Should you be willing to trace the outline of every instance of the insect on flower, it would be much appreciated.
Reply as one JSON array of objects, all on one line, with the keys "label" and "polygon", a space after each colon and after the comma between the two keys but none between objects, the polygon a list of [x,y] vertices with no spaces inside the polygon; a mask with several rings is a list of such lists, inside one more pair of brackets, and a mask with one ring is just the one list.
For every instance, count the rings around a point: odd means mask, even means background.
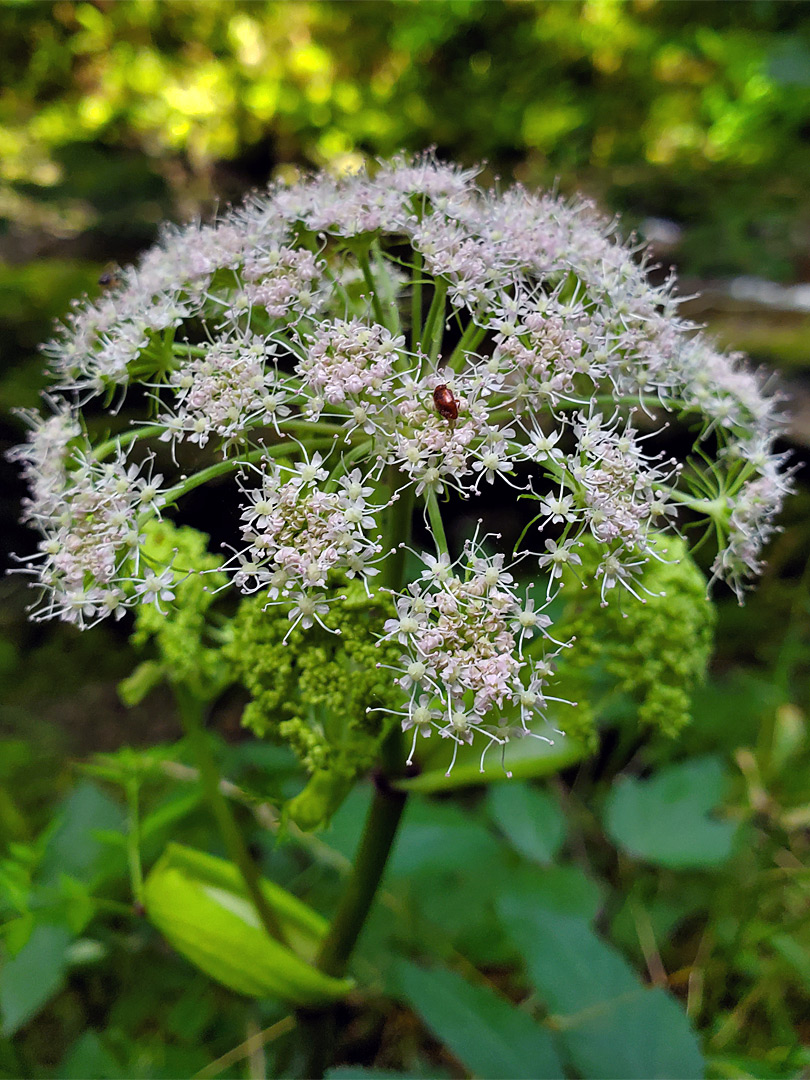
[{"label": "insect on flower", "polygon": [[98,277],[98,284],[105,289],[117,287],[121,284],[121,279],[118,273],[115,269],[110,269],[105,271]]},{"label": "insect on flower", "polygon": [[441,384],[436,386],[433,392],[433,400],[436,410],[441,417],[449,421],[454,421],[458,418],[459,412],[459,404],[449,387],[445,384]]}]

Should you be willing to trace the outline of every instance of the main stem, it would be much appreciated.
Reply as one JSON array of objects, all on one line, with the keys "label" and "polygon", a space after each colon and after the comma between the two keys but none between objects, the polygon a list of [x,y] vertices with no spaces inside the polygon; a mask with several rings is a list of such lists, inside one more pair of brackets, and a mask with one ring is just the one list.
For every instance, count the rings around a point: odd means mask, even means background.
[{"label": "main stem", "polygon": [[383,767],[374,775],[374,794],[349,879],[337,911],[317,958],[316,965],[324,973],[337,977],[344,975],[350,957],[366,919],[383,875],[401,819],[407,795],[392,786],[392,782],[402,770],[404,759],[401,728],[397,725],[390,734],[383,748]]},{"label": "main stem", "polygon": [[[398,830],[408,793],[394,789],[392,781],[402,774],[404,766],[404,752],[401,729],[398,724],[391,732],[383,745],[381,767],[374,775],[374,794],[350,875],[336,913],[316,959],[316,968],[337,978],[344,974],[377,892]],[[328,1006],[321,1009],[300,1009],[297,1015],[301,1044],[304,1049],[304,1077],[308,1080],[321,1080],[332,1061],[337,1028],[335,1007]]]},{"label": "main stem", "polygon": [[[401,727],[397,723],[382,744],[380,768],[374,773],[374,793],[352,868],[337,910],[317,957],[316,967],[328,975],[339,977],[344,974],[377,892],[401,821],[408,794],[396,788],[393,783],[405,772],[405,753]],[[305,1077],[320,1080],[331,1063],[336,1033],[336,1015],[333,1006],[321,1009],[298,1010],[298,1025],[305,1058]],[[413,498],[409,488],[392,507],[388,541],[396,543],[399,538],[405,543],[409,540]],[[385,585],[395,591],[401,587],[404,567],[405,547],[396,546],[394,553],[389,555]],[[397,488],[395,475],[385,477],[392,490]]]}]

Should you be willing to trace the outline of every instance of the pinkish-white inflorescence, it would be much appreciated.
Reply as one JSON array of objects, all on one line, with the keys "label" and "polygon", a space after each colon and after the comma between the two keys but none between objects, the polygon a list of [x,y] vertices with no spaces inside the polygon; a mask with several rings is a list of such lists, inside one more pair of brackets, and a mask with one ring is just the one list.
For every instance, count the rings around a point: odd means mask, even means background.
[{"label": "pinkish-white inflorescence", "polygon": [[[602,553],[593,584],[606,604],[622,588],[636,594],[655,534],[702,517],[719,542],[711,573],[741,592],[757,573],[790,479],[773,444],[781,429],[777,407],[739,357],[724,353],[679,317],[672,281],[651,284],[643,255],[621,241],[590,204],[523,190],[487,191],[475,185],[475,174],[426,157],[398,159],[354,176],[315,175],[292,185],[277,184],[211,224],[173,228],[102,296],[78,302],[47,348],[55,384],[25,443],[11,452],[30,484],[25,516],[42,538],[26,565],[40,594],[33,615],[86,626],[142,603],[171,603],[172,568],[151,566],[140,554],[143,524],[208,479],[230,480],[235,495],[230,579],[238,590],[288,605],[291,626],[327,626],[330,600],[348,577],[390,592],[391,616],[385,634],[402,642],[402,666],[392,676],[403,690],[403,726],[416,734],[436,729],[459,746],[483,732],[485,748],[528,732],[545,714],[546,686],[562,643],[549,638],[549,620],[517,584],[503,555],[470,541],[454,561],[446,545],[441,503],[497,490],[507,499],[529,495],[537,514],[521,540],[521,571],[543,577],[539,598],[551,599],[565,577],[582,567],[578,551],[587,535]],[[401,578],[413,504],[421,506],[435,544],[410,584]],[[111,401],[129,426],[94,446],[82,415],[96,397]],[[655,437],[680,423],[693,431],[694,451],[676,458]],[[448,415],[435,407],[436,389],[455,405]]]}]

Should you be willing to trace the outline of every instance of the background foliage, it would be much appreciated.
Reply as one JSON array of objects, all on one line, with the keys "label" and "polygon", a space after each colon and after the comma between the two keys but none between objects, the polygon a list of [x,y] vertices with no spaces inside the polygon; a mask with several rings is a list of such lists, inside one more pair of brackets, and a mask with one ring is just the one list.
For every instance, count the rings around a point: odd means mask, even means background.
[{"label": "background foliage", "polygon": [[[0,407],[34,404],[42,379],[36,347],[73,296],[92,289],[108,263],[128,260],[154,238],[159,221],[204,212],[279,173],[435,145],[442,157],[485,164],[485,176],[585,191],[646,234],[687,281],[708,289],[694,315],[784,374],[795,398],[791,438],[800,456],[808,443],[807,369],[810,364],[810,261],[810,18],[804,5],[779,2],[493,2],[331,3],[158,0],[17,2],[0,5]],[[363,987],[342,1005],[335,1077],[378,1075],[381,1068],[417,1076],[603,1076],[691,1075],[793,1077],[810,1067],[808,872],[810,757],[806,728],[808,677],[808,492],[800,490],[773,550],[764,586],[742,611],[720,596],[713,673],[691,698],[692,723],[673,741],[638,729],[639,696],[617,695],[604,704],[599,750],[577,764],[549,759],[549,780],[460,789],[452,798],[423,794],[411,805],[378,908],[363,937],[354,969]],[[261,1051],[239,1043],[269,1027],[264,1066],[272,1076],[295,1069],[287,1012],[274,1000],[249,1002],[213,984],[174,953],[132,909],[127,860],[137,791],[143,859],[150,866],[170,837],[219,853],[170,700],[158,690],[127,711],[115,689],[142,658],[115,628],[85,633],[24,623],[25,588],[18,577],[0,581],[0,674],[3,680],[0,768],[0,891],[6,960],[0,978],[0,1076],[260,1075]],[[276,844],[275,800],[301,786],[291,754],[240,732],[241,698],[227,694],[214,713],[216,748],[264,872],[328,915],[351,858],[369,792],[358,787],[326,834]],[[19,489],[9,469],[0,506],[8,548],[23,553],[31,540],[16,524]],[[19,421],[8,415],[1,431],[6,446],[19,440]]]}]

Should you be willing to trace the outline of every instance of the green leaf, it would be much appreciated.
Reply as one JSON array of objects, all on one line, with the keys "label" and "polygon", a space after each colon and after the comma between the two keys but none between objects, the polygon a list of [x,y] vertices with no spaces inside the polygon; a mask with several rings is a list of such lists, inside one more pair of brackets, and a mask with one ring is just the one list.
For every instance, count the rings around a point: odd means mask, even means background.
[{"label": "green leaf", "polygon": [[[467,785],[497,783],[510,780],[498,755],[494,753],[487,756],[482,771],[480,747],[460,746],[452,771],[446,775],[451,758],[451,751],[445,740],[427,740],[433,744],[422,763],[422,770],[419,775],[400,782],[398,786],[409,791],[427,793],[451,790]],[[553,745],[528,737],[510,743],[506,751],[505,766],[514,779],[541,777],[552,775],[586,757],[587,751],[583,744],[571,737],[561,736]]]},{"label": "green leaf", "polygon": [[143,817],[140,829],[141,842],[144,842],[160,831],[174,824],[192,812],[199,804],[202,798],[202,790],[200,786],[195,786],[189,791],[184,791],[172,796],[164,803]]},{"label": "green leaf", "polygon": [[506,836],[514,848],[529,859],[542,865],[550,864],[564,842],[565,820],[557,804],[549,794],[525,783],[513,782],[494,786],[488,793],[487,805],[490,816]]},{"label": "green leaf", "polygon": [[464,811],[457,806],[428,800],[411,800],[406,809],[400,834],[391,857],[390,874],[396,877],[438,872],[460,867],[466,874],[470,867],[485,863],[497,855],[499,846],[497,841],[475,811]]},{"label": "green leaf", "polygon": [[561,1077],[563,1072],[551,1035],[528,1015],[488,988],[470,984],[454,972],[444,969],[427,970],[401,959],[396,965],[395,977],[403,997],[431,1031],[471,1073],[489,1080],[538,1080]]},{"label": "green leaf", "polygon": [[5,1038],[11,1036],[38,1012],[61,987],[66,969],[66,950],[72,938],[66,927],[44,924],[35,926],[27,942],[17,954],[4,962],[0,971],[0,1010],[2,1014],[2,1028],[0,1032]]},{"label": "green leaf", "polygon": [[[325,1080],[425,1080],[427,1074],[412,1072],[401,1072],[357,1066],[343,1066],[341,1067],[327,1070],[325,1074]],[[439,1073],[433,1071],[430,1076],[447,1076],[444,1072]]]},{"label": "green leaf", "polygon": [[645,988],[620,954],[596,937],[584,919],[562,915],[525,902],[523,895],[505,894],[498,904],[504,927],[524,956],[530,979],[549,1008],[567,1057],[577,1072],[591,1080],[609,1080],[618,1076],[630,1080],[652,1080],[657,1077],[682,1080],[704,1076],[704,1067],[698,1044],[685,1014],[677,1002],[662,989]]},{"label": "green leaf", "polygon": [[807,1058],[805,1053],[792,1067],[789,1058],[785,1061],[778,1060],[774,1063],[763,1059],[763,1055],[747,1056],[740,1054],[722,1054],[707,1057],[707,1072],[710,1077],[720,1080],[770,1080],[794,1080],[795,1077],[804,1075]]},{"label": "green leaf", "polygon": [[[524,864],[509,876],[509,894],[515,896],[520,896],[528,906],[538,905],[549,911],[575,916],[591,921],[595,919],[602,905],[602,893],[597,883],[590,878],[578,867],[567,865],[546,867],[542,869]],[[499,882],[495,888],[496,900],[503,892],[502,886]]]},{"label": "green leaf", "polygon": [[[109,875],[111,867],[110,848],[100,837],[106,833],[116,833],[121,836],[124,830],[124,816],[122,808],[90,781],[80,783],[66,799],[57,817],[58,823],[46,846],[40,872],[40,882],[45,885],[55,885],[62,873],[89,883]],[[112,860],[113,868],[118,865],[118,860]]]},{"label": "green leaf", "polygon": [[59,1067],[58,1074],[62,1080],[110,1080],[114,1078],[127,1076],[120,1064],[94,1031],[85,1031],[70,1047]]},{"label": "green leaf", "polygon": [[397,942],[410,944],[413,949],[437,959],[447,957],[450,950],[456,949],[474,964],[485,966],[509,965],[515,959],[513,946],[505,937],[495,911],[494,900],[501,882],[510,878],[516,869],[514,854],[503,845],[494,849],[493,857],[476,859],[469,866],[456,866],[444,871],[438,868],[410,879],[396,881],[396,892],[402,903],[402,912],[397,921]]},{"label": "green leaf", "polygon": [[164,764],[175,752],[176,746],[159,744],[146,749],[135,749],[131,747],[123,747],[114,752],[96,754],[89,762],[80,766],[83,772],[123,787],[133,780],[140,784],[148,780],[158,780],[165,777]]},{"label": "green leaf", "polygon": [[126,851],[128,847],[128,837],[123,833],[117,830],[101,829],[95,829],[93,832],[93,839],[110,848]]},{"label": "green leaf", "polygon": [[29,835],[29,829],[28,824],[23,813],[6,787],[0,784],[0,834],[8,838],[15,838],[19,840],[27,839]]},{"label": "green leaf", "polygon": [[22,949],[29,939],[36,924],[36,918],[33,912],[26,912],[25,914],[7,921],[0,926],[8,954],[13,957]]},{"label": "green leaf", "polygon": [[131,674],[118,683],[118,692],[122,702],[128,707],[133,707],[138,704],[157,686],[162,682],[166,675],[164,665],[154,660],[148,660],[139,664]]},{"label": "green leaf", "polygon": [[63,874],[59,882],[59,895],[61,912],[71,932],[77,935],[83,931],[91,920],[95,912],[96,904],[91,892],[86,884]]},{"label": "green leaf", "polygon": [[724,861],[731,854],[736,825],[712,820],[707,815],[722,799],[726,782],[723,766],[717,758],[707,757],[664,768],[649,780],[626,779],[611,791],[607,802],[605,824],[611,838],[632,855],[654,863],[676,869],[714,866]]},{"label": "green leaf", "polygon": [[236,867],[225,860],[172,843],[147,877],[144,887],[144,902],[148,917],[178,951],[210,977],[237,992],[250,997],[276,997],[299,1006],[342,998],[353,985],[352,980],[330,978],[311,964],[326,932],[327,923],[319,914],[274,883],[263,878],[260,889],[281,926],[289,946],[270,938],[265,932]]}]

